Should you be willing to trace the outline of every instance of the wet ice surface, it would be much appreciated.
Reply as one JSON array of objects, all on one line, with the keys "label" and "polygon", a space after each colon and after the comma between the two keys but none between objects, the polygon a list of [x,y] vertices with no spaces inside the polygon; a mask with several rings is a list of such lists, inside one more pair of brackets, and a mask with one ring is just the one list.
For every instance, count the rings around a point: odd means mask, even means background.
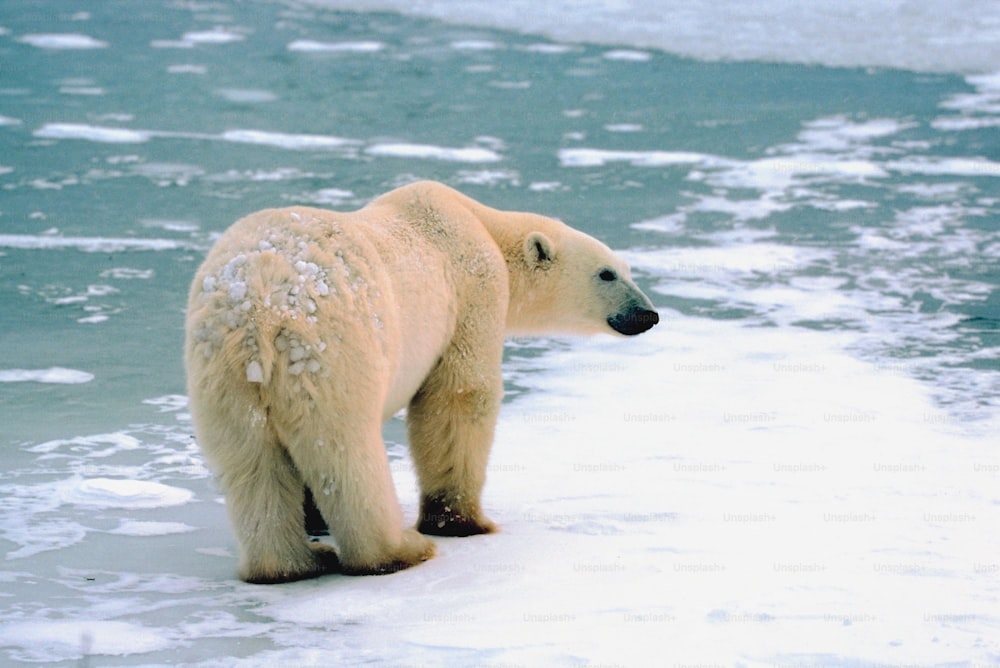
[{"label": "wet ice surface", "polygon": [[[143,5],[127,28],[103,5],[70,11],[57,3],[27,11],[15,1],[0,14],[0,440],[0,656],[3,662],[68,665],[322,665],[1000,665],[998,382],[998,78],[988,71],[991,7],[910,13],[894,49],[878,48],[861,28],[808,37],[843,13],[813,2],[778,40],[760,40],[752,22],[690,52],[677,26],[697,36],[713,14],[694,2],[681,14],[643,10],[647,3],[592,3],[555,25],[519,3],[463,3],[462,27],[384,14],[343,14],[296,4]],[[501,534],[438,541],[438,557],[416,568],[381,578],[330,577],[275,588],[235,581],[236,549],[221,499],[191,437],[181,366],[183,308],[194,269],[224,226],[255,209],[296,203],[348,209],[415,178],[438,178],[494,205],[554,214],[621,249],[661,312],[661,325],[636,339],[512,340],[506,358],[507,391],[483,502]],[[416,485],[398,418],[384,430],[406,521],[416,521]],[[825,61],[827,67],[681,60],[654,46],[704,58],[769,58],[788,63]],[[514,13],[534,37],[496,31]],[[884,58],[917,72],[835,67],[885,64]],[[784,3],[756,3],[763,18],[781,14]],[[420,1],[403,9],[433,14],[439,3]],[[945,44],[947,56],[930,57],[927,44]],[[740,7],[714,2],[730,18]]]},{"label": "wet ice surface", "polygon": [[[438,541],[439,557],[410,571],[376,579],[333,577],[281,587],[250,586],[232,579],[235,555],[222,508],[179,418],[178,429],[138,429],[38,444],[29,465],[8,475],[4,490],[4,540],[19,548],[6,553],[7,611],[0,632],[12,660],[73,660],[85,648],[106,662],[218,664],[217,651],[255,665],[370,661],[406,665],[488,663],[641,665],[661,650],[664,635],[679,638],[670,654],[678,662],[847,664],[852,661],[937,664],[996,654],[996,534],[982,530],[998,520],[995,487],[1000,461],[991,440],[965,437],[915,381],[846,355],[843,333],[785,331],[689,318],[637,340],[573,343],[511,365],[522,394],[506,405],[490,470],[486,507],[504,531],[492,536]],[[393,471],[408,520],[415,521],[416,483],[402,445],[390,444]],[[727,334],[726,349],[705,350],[703,340]]]}]

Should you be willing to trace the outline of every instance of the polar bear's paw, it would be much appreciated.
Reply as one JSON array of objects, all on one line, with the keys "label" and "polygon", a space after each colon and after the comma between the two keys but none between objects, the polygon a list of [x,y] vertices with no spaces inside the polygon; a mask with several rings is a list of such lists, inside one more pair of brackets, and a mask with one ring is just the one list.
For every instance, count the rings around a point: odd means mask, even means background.
[{"label": "polar bear's paw", "polygon": [[434,556],[436,551],[435,545],[431,540],[411,529],[405,529],[402,533],[402,539],[398,547],[384,558],[369,563],[353,564],[342,564],[342,572],[346,575],[379,575],[390,574],[411,567],[428,560]]},{"label": "polar bear's paw", "polygon": [[241,579],[252,584],[278,584],[314,578],[327,574],[341,572],[341,565],[337,554],[334,548],[325,544],[316,542],[308,544],[309,552],[298,560],[266,565],[261,563],[243,565],[240,575]]},{"label": "polar bear's paw", "polygon": [[457,503],[449,502],[444,495],[435,495],[424,498],[422,504],[420,518],[417,528],[420,533],[445,537],[462,537],[497,532],[497,526],[482,514],[478,509],[471,511],[461,509]]}]

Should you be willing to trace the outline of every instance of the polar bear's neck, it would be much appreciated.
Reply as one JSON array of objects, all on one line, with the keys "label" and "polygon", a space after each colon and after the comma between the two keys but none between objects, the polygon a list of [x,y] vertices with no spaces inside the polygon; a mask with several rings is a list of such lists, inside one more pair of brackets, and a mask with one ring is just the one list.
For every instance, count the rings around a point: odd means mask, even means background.
[{"label": "polar bear's neck", "polygon": [[551,325],[557,309],[557,295],[550,289],[542,289],[541,284],[550,272],[559,270],[556,266],[545,269],[530,265],[524,253],[525,239],[533,232],[543,232],[558,245],[565,235],[566,227],[560,222],[533,214],[499,211],[483,207],[475,214],[493,238],[503,255],[507,268],[509,295],[506,329],[507,335],[538,335],[552,333]]}]

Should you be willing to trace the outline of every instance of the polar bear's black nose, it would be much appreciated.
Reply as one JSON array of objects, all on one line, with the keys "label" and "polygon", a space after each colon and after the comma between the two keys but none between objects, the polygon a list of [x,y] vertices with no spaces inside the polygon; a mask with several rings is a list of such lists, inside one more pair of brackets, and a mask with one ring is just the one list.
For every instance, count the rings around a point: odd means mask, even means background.
[{"label": "polar bear's black nose", "polygon": [[626,335],[636,335],[644,332],[650,329],[659,322],[658,312],[639,307],[632,309],[608,318],[608,323],[616,332]]}]

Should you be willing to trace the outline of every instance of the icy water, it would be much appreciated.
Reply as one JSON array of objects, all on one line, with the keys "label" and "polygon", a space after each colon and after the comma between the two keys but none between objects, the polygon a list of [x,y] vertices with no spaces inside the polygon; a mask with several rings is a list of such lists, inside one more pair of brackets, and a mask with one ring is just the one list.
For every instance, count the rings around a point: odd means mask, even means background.
[{"label": "icy water", "polygon": [[[812,3],[790,23],[770,25],[785,3],[755,3],[759,17],[731,2],[651,3],[463,3],[461,13],[440,2],[8,2],[0,10],[0,663],[62,665],[730,665],[763,666],[1000,665],[1000,78],[995,59],[1000,17],[991,3],[927,2],[904,16],[856,2],[840,12]],[[235,546],[218,492],[191,436],[180,358],[188,281],[216,235],[238,217],[260,208],[295,203],[350,209],[395,186],[420,178],[440,179],[491,205],[558,216],[622,251],[661,312],[661,325],[639,339],[513,340],[507,354],[508,393],[491,462],[484,504],[504,531],[494,536],[438,541],[439,557],[410,571],[379,578],[332,577],[274,588],[235,581]],[[405,516],[416,517],[416,487],[398,420],[385,428]],[[866,25],[899,19],[886,45]]]}]

